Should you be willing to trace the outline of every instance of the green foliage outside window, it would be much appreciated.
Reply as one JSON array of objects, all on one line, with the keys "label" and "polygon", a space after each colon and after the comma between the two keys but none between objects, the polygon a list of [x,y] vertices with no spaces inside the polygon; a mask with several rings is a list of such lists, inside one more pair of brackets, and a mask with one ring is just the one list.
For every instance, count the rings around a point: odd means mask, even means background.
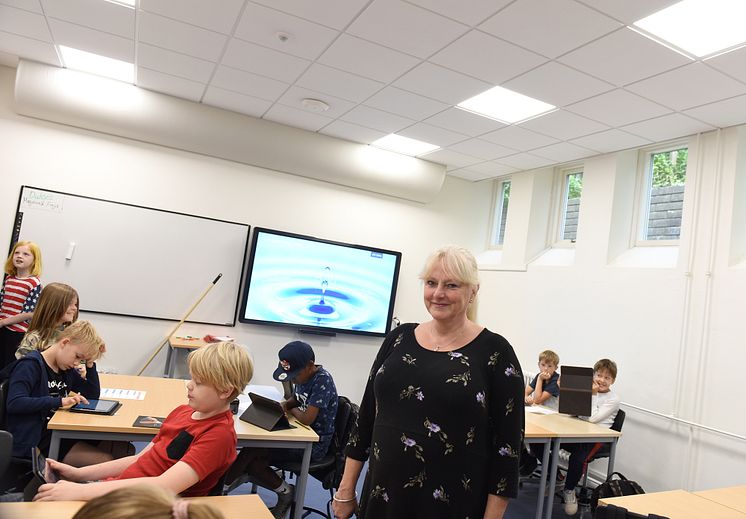
[{"label": "green foliage outside window", "polygon": [[685,185],[686,170],[687,166],[688,152],[687,148],[682,149],[653,154],[652,159],[653,166],[652,187],[665,187],[681,185]]},{"label": "green foliage outside window", "polygon": [[582,193],[582,180],[583,172],[568,175],[568,199],[580,198]]}]

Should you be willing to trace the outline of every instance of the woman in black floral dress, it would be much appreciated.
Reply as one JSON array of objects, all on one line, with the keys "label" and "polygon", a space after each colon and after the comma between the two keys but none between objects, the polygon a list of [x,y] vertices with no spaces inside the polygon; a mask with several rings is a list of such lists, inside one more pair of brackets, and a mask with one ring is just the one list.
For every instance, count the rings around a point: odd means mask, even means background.
[{"label": "woman in black floral dress", "polygon": [[388,334],[374,362],[361,405],[359,419],[348,445],[344,477],[334,498],[333,508],[336,518],[347,519],[356,511],[357,501],[354,489],[365,460],[369,458],[369,469],[360,502],[359,517],[367,519],[409,519],[413,518],[502,519],[509,498],[517,495],[518,461],[524,424],[523,375],[513,349],[504,338],[475,323],[476,297],[479,287],[476,261],[469,251],[455,247],[445,247],[435,252],[428,261],[421,277],[424,283],[424,303],[433,320],[420,324],[403,324]]}]

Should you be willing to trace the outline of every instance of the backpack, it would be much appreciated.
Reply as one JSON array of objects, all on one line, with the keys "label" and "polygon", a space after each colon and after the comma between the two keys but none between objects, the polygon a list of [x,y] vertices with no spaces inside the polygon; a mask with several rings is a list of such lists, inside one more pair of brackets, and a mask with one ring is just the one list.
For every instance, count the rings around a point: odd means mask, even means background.
[{"label": "backpack", "polygon": [[[618,472],[613,472],[606,480],[605,482],[599,485],[592,491],[591,500],[591,508],[594,513],[598,505],[599,499],[611,497],[619,497],[627,495],[643,494],[645,493],[641,486],[635,481],[628,480],[625,476]],[[615,474],[620,479],[614,479]]]}]

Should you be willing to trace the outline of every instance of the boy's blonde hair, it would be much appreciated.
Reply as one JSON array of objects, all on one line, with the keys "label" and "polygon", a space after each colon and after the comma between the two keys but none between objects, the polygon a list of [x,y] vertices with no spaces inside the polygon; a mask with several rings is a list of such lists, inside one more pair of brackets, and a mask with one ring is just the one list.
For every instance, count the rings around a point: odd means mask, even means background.
[{"label": "boy's blonde hair", "polygon": [[77,321],[66,328],[59,335],[56,342],[59,342],[65,339],[69,339],[70,343],[82,346],[85,357],[88,361],[93,361],[99,358],[104,350],[104,341],[98,334],[92,324],[88,321]]},{"label": "boy's blonde hair", "polygon": [[543,350],[539,355],[539,362],[543,361],[552,363],[556,366],[559,366],[559,358],[558,354],[551,350]]},{"label": "boy's blonde hair", "polygon": [[593,369],[594,373],[602,370],[607,370],[614,380],[617,376],[617,366],[615,362],[607,358],[603,358],[595,363]]},{"label": "boy's blonde hair", "polygon": [[34,262],[31,269],[30,275],[38,277],[41,275],[42,269],[41,251],[38,245],[30,241],[19,241],[13,246],[12,250],[5,263],[4,270],[6,274],[13,276],[17,276],[17,270],[13,262],[13,256],[19,246],[28,246],[34,257]]},{"label": "boy's blonde hair", "polygon": [[233,342],[219,342],[209,344],[201,348],[192,351],[188,357],[189,370],[193,377],[212,386],[219,391],[231,390],[231,400],[243,391],[253,375],[253,364],[245,348]]},{"label": "boy's blonde hair", "polygon": [[[117,489],[89,501],[76,513],[73,519],[97,519],[101,518],[112,519],[171,519],[175,518],[174,503],[178,498],[168,491],[153,485],[141,484]],[[224,519],[223,514],[209,504],[189,501],[184,515],[179,516],[191,519]]]}]

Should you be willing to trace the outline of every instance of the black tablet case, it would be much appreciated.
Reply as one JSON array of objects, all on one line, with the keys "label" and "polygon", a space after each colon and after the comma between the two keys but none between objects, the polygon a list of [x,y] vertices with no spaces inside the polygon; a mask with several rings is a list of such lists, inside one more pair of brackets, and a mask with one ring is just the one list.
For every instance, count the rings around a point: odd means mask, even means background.
[{"label": "black tablet case", "polygon": [[559,408],[560,413],[578,416],[590,416],[591,412],[592,398],[593,368],[588,367],[566,366],[563,365],[561,369],[560,387]]},{"label": "black tablet case", "polygon": [[283,430],[294,428],[289,423],[286,417],[280,402],[264,397],[255,393],[249,392],[249,396],[252,403],[240,417],[240,420],[250,423],[269,431]]},{"label": "black tablet case", "polygon": [[113,402],[117,403],[112,408],[112,409],[107,412],[102,412],[89,409],[81,408],[77,408],[74,406],[69,409],[70,412],[74,412],[91,414],[104,415],[111,415],[115,414],[117,410],[122,406],[121,402],[112,400],[102,399],[98,399],[98,401]]}]

